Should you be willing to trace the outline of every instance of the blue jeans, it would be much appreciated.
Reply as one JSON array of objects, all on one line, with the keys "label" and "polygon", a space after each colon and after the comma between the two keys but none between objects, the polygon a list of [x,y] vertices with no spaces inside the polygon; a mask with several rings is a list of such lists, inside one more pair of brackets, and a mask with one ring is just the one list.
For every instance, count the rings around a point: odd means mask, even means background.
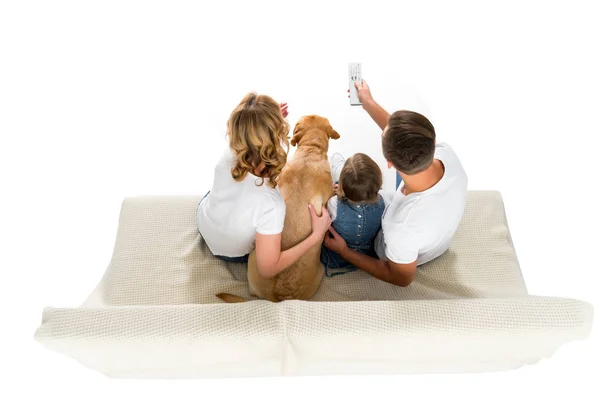
[{"label": "blue jeans", "polygon": [[397,190],[400,185],[402,181],[402,179],[398,172],[396,170],[396,188]]},{"label": "blue jeans", "polygon": [[248,262],[249,254],[246,255],[237,257],[230,257],[218,255],[215,255],[215,257],[227,262],[246,263]]},{"label": "blue jeans", "polygon": [[[358,268],[347,261],[338,254],[331,250],[330,250],[323,245],[321,251],[321,256],[320,260],[325,268],[325,276],[332,277],[344,274],[358,270]],[[373,249],[360,247],[348,246],[350,248],[359,253],[364,254],[373,258],[377,258],[377,255]]]}]

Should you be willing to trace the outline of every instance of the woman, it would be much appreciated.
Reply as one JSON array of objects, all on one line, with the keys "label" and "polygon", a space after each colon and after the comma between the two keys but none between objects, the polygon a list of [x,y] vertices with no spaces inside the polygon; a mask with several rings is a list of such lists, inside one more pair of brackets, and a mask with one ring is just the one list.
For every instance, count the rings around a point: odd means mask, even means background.
[{"label": "woman", "polygon": [[332,222],[324,206],[320,218],[308,204],[312,220],[312,233],[306,239],[290,249],[281,252],[281,236],[285,215],[285,203],[277,188],[277,179],[287,159],[289,125],[284,119],[287,114],[287,105],[278,103],[268,96],[249,93],[233,111],[228,122],[227,134],[229,139],[229,148],[216,165],[212,189],[198,205],[197,220],[198,228],[212,253],[219,258],[231,262],[247,262],[249,254],[255,247],[258,273],[265,278],[272,278],[294,263],[310,248],[320,243]]}]

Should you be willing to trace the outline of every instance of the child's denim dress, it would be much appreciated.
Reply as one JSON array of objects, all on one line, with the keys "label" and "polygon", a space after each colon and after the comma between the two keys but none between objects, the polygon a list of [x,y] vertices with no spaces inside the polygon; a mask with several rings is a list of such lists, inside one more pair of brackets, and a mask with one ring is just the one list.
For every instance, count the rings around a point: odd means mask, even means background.
[{"label": "child's denim dress", "polygon": [[[381,221],[385,206],[383,197],[379,195],[378,202],[374,203],[368,203],[356,204],[346,201],[338,200],[336,217],[332,224],[333,227],[346,242],[349,248],[372,257],[376,257],[374,246],[374,240],[376,236],[381,228]],[[325,274],[329,277],[356,270],[357,268],[345,260],[339,255],[323,246],[321,254],[321,261],[325,267]]]}]

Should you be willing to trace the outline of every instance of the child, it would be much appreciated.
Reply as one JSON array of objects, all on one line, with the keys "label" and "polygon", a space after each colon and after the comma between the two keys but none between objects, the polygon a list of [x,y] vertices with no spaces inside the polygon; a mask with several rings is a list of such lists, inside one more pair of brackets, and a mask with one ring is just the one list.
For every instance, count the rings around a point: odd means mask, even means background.
[{"label": "child", "polygon": [[289,125],[284,118],[287,113],[287,106],[276,102],[269,96],[250,93],[236,106],[229,119],[227,129],[229,147],[216,166],[212,188],[201,201],[197,210],[197,227],[214,256],[229,262],[247,262],[249,254],[255,247],[258,273],[265,278],[272,278],[295,262],[309,249],[322,241],[330,223],[329,215],[325,209],[319,218],[309,204],[312,221],[312,234],[298,245],[281,252],[281,236],[285,215],[285,203],[277,188],[277,180],[287,159]]},{"label": "child", "polygon": [[[334,153],[331,158],[332,175],[337,196],[333,196],[328,202],[327,207],[331,217],[333,227],[338,234],[344,238],[348,246],[354,250],[375,257],[374,240],[381,227],[381,221],[385,206],[384,199],[380,191],[383,179],[379,166],[368,155],[361,153],[357,153],[345,161],[339,153]],[[330,277],[356,270],[356,268],[337,254],[323,246],[321,256],[321,261],[325,267],[326,275]]]}]

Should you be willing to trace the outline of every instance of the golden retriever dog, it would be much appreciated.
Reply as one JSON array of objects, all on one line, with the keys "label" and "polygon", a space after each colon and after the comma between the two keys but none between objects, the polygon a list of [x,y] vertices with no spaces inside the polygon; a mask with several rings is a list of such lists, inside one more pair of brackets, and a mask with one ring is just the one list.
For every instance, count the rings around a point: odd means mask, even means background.
[{"label": "golden retriever dog", "polygon": [[[286,213],[281,244],[283,250],[289,249],[307,238],[312,233],[312,223],[308,207],[309,202],[313,206],[317,215],[321,217],[322,209],[333,194],[331,170],[327,155],[330,139],[337,139],[341,136],[333,129],[326,118],[315,115],[303,116],[295,126],[291,143],[297,149],[292,159],[287,161],[279,177],[278,185],[286,205]],[[324,268],[320,261],[321,243],[313,247],[295,263],[271,279],[263,278],[258,274],[255,251],[250,254],[248,264],[248,278],[251,294],[260,298],[276,302],[293,299],[306,300],[312,297],[319,289],[324,273]],[[229,303],[247,301],[241,297],[223,293],[216,296]]]}]

